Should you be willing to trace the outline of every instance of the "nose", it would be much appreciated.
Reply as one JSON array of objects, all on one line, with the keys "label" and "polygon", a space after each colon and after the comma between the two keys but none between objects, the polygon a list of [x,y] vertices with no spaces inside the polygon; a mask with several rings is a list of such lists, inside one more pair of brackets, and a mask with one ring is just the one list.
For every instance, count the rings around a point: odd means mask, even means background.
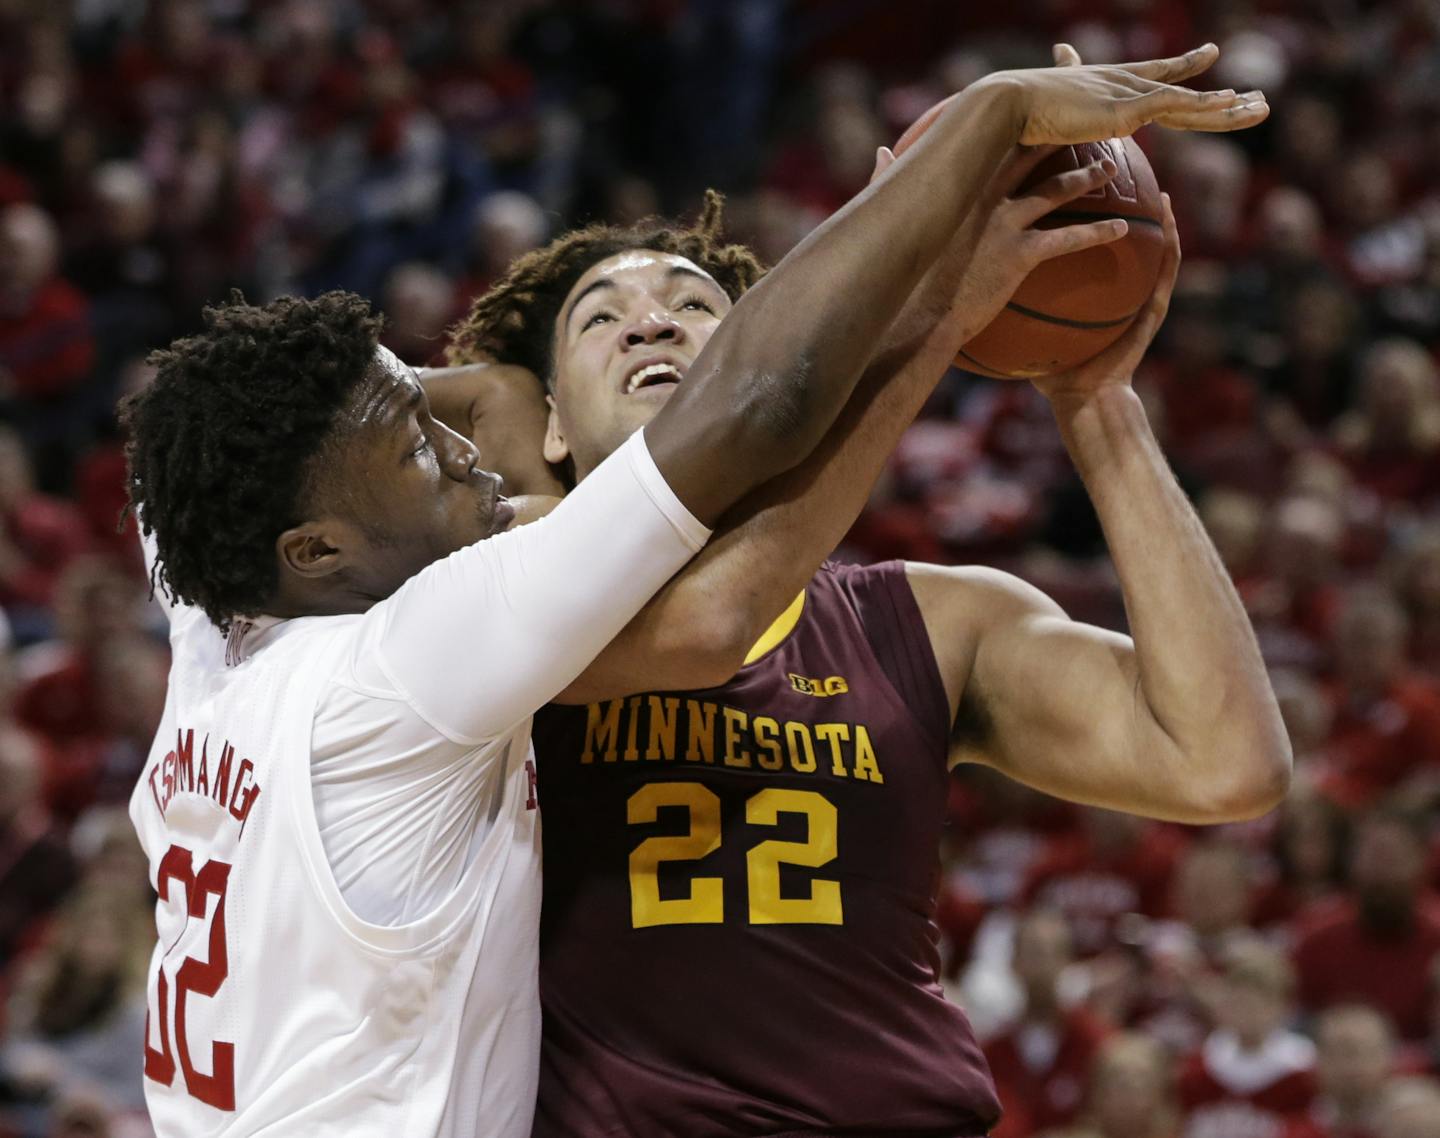
[{"label": "nose", "polygon": [[471,440],[446,428],[438,433],[435,444],[441,467],[446,476],[457,482],[467,482],[471,477],[479,458],[478,449]]},{"label": "nose", "polygon": [[625,329],[623,341],[627,348],[639,347],[660,342],[677,343],[684,339],[684,328],[665,313],[653,312],[636,320]]}]

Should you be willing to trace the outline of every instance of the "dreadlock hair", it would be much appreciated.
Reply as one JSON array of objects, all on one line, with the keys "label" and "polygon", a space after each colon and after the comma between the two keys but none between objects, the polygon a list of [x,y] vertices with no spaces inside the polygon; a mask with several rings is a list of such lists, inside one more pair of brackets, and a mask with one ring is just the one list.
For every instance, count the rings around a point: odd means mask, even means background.
[{"label": "dreadlock hair", "polygon": [[313,299],[286,297],[262,306],[247,305],[237,290],[228,303],[204,309],[204,331],[150,354],[158,373],[150,387],[122,403],[121,420],[128,433],[127,453],[129,502],[147,535],[154,533],[158,554],[150,582],[179,600],[199,607],[223,630],[235,615],[259,615],[279,585],[274,544],[278,534],[299,523],[301,494],[308,492],[311,461],[330,437],[338,415],[373,364],[381,323],[364,298],[337,290]]},{"label": "dreadlock hair", "polygon": [[660,218],[649,218],[625,227],[598,224],[573,231],[515,260],[502,278],[474,302],[467,316],[452,329],[446,360],[453,365],[489,360],[526,367],[552,389],[554,377],[553,340],[556,319],[570,290],[590,267],[621,252],[644,249],[684,256],[711,275],[733,302],[760,278],[766,269],[747,247],[722,242],[723,197],[714,190],[707,190],[698,223],[688,229]]}]

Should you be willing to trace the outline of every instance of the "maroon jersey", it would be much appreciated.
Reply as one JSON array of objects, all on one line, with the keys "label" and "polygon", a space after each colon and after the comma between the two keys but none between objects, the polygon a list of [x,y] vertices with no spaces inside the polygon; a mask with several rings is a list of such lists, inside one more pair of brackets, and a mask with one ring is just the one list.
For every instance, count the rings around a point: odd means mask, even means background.
[{"label": "maroon jersey", "polygon": [[647,694],[575,708],[549,707],[533,724],[544,822],[545,887],[541,937],[541,988],[545,1024],[536,1135],[716,1138],[790,1134],[981,1135],[1000,1112],[985,1062],[964,1015],[941,993],[934,909],[939,873],[937,847],[946,806],[948,703],[920,614],[899,562],[865,568],[826,565],[766,640],[777,641],[724,686],[700,692]]}]

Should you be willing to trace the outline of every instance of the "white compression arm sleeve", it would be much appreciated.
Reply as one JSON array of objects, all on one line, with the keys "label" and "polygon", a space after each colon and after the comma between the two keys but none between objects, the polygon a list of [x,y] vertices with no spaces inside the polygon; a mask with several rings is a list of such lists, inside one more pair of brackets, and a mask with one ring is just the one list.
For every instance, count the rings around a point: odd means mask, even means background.
[{"label": "white compression arm sleeve", "polygon": [[431,726],[458,743],[476,744],[505,734],[568,686],[674,573],[698,551],[710,535],[664,483],[639,430],[545,518],[461,550],[426,568],[365,616],[380,624],[360,641],[375,646],[377,662],[391,684]]}]

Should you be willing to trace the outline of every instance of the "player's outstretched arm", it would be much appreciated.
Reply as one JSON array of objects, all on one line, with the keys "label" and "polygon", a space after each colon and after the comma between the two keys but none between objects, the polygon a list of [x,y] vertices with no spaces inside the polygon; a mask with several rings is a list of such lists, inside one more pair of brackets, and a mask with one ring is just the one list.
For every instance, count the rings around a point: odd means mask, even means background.
[{"label": "player's outstretched arm", "polygon": [[1285,794],[1292,764],[1289,746],[1250,623],[1220,559],[1165,461],[1129,380],[1165,315],[1179,263],[1179,245],[1166,198],[1167,259],[1156,292],[1127,336],[1095,360],[1068,374],[1035,382],[1050,400],[1061,434],[1096,507],[1122,586],[1133,639],[1071,621],[1051,599],[1013,578],[990,570],[912,566],[909,572],[951,699],[962,757],[985,763],[1035,788],[1071,800],[1187,823],[1212,823],[1256,816],[1274,807]]},{"label": "player's outstretched arm", "polygon": [[696,517],[709,524],[750,490],[802,460],[823,438],[901,306],[978,201],[992,174],[1013,144],[1067,144],[1130,134],[1149,121],[1192,129],[1229,130],[1258,123],[1267,112],[1262,95],[1196,91],[1170,85],[1207,69],[1218,54],[1211,44],[1179,58],[1107,67],[1085,66],[1002,72],[975,83],[955,98],[926,134],[882,177],[810,234],[734,307],[689,370],[686,381],[645,431],[646,442],[665,480]]},{"label": "player's outstretched arm", "polygon": [[[561,697],[561,702],[586,702],[658,687],[676,689],[712,686],[728,679],[777,613],[790,603],[857,518],[891,451],[963,344],[1001,310],[1022,279],[1042,261],[1122,237],[1125,223],[1105,221],[1046,230],[1030,228],[1045,213],[1097,188],[1115,172],[1110,162],[1059,175],[1018,198],[1009,197],[1050,148],[1016,150],[992,180],[983,199],[908,301],[865,371],[855,393],[824,440],[802,464],[751,493],[730,513],[705,549],[657,595]],[[877,176],[894,160],[886,151],[879,157]]]}]

